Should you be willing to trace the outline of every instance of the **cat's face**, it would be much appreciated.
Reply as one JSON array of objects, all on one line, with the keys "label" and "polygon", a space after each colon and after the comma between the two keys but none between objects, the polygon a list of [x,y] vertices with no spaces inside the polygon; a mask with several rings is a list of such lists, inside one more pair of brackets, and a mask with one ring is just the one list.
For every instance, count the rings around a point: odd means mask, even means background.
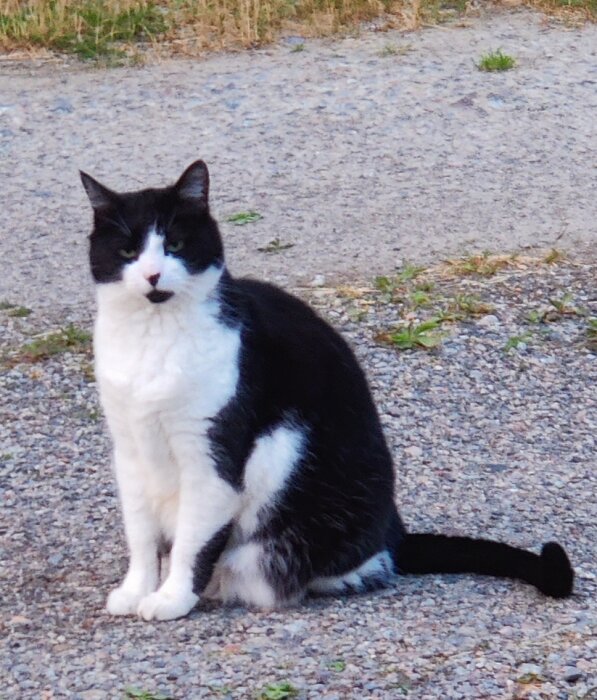
[{"label": "cat's face", "polygon": [[123,294],[145,300],[150,304],[161,304],[176,296],[180,298],[196,296],[197,286],[205,287],[208,281],[216,282],[223,263],[223,249],[217,226],[209,214],[208,203],[209,178],[207,168],[202,161],[197,161],[186,170],[176,184],[167,188],[120,194],[109,190],[85,173],[80,174],[94,211],[94,228],[90,238],[90,260],[92,275],[98,284],[116,286]]}]

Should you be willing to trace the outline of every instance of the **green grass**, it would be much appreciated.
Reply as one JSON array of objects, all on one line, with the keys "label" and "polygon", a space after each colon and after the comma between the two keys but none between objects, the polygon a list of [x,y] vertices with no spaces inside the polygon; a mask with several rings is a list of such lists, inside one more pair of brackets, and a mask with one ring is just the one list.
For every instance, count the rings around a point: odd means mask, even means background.
[{"label": "green grass", "polygon": [[346,668],[346,662],[342,659],[338,659],[331,661],[328,665],[328,669],[337,673],[343,672]]},{"label": "green grass", "polygon": [[[286,31],[308,37],[358,32],[363,22],[378,18],[382,20],[381,28],[414,30],[426,25],[440,23],[462,15],[468,9],[466,0],[0,0],[0,51],[41,48],[74,54],[85,60],[99,60],[109,64],[139,59],[138,45],[159,44],[166,52],[196,55],[205,51],[242,46],[252,47],[273,41]],[[527,4],[564,17],[597,20],[597,0],[522,0]],[[390,46],[380,52],[387,57],[403,53],[409,49]],[[298,44],[292,51],[301,51]]]},{"label": "green grass", "polygon": [[597,352],[597,317],[587,319],[587,322],[585,331],[586,335],[586,341],[587,347],[593,351]]},{"label": "green grass", "polygon": [[533,337],[532,333],[526,332],[522,334],[510,337],[504,346],[504,351],[508,352],[509,351],[514,349],[518,349],[523,344],[526,346]]},{"label": "green grass", "polygon": [[229,217],[225,220],[238,226],[244,225],[255,222],[260,220],[264,217],[257,212],[253,211],[249,211],[245,212],[240,212],[229,216]]},{"label": "green grass", "polygon": [[432,318],[420,323],[409,322],[391,331],[381,333],[376,336],[376,340],[393,346],[400,350],[410,350],[421,349],[430,350],[440,345],[444,337],[443,333],[437,332],[441,325],[442,319],[438,318]]},{"label": "green grass", "polygon": [[22,44],[44,47],[65,53],[72,53],[86,60],[92,59],[125,57],[122,45],[145,41],[151,41],[165,33],[168,27],[163,10],[157,2],[126,2],[116,3],[103,0],[82,0],[70,2],[63,0],[50,0],[44,3],[33,1],[17,3],[12,0],[5,0],[0,17],[0,48],[4,44]]},{"label": "green grass", "polygon": [[74,352],[78,353],[85,352],[91,347],[91,334],[71,324],[63,329],[43,336],[23,346],[20,351],[17,357],[12,360],[34,363],[42,361],[59,354],[66,352]]},{"label": "green grass", "polygon": [[296,697],[299,693],[298,689],[288,682],[282,682],[270,684],[263,689],[257,697],[260,700],[285,700]]},{"label": "green grass", "polygon": [[515,59],[499,50],[482,55],[477,65],[480,71],[495,72],[506,71],[512,69],[516,64]]},{"label": "green grass", "polygon": [[32,310],[26,307],[22,306],[18,306],[13,308],[8,311],[8,315],[11,317],[22,318],[28,317],[32,312]]},{"label": "green grass", "polygon": [[295,45],[294,45],[292,49],[291,48],[291,53],[296,53],[303,52],[305,49],[305,44],[303,43],[299,43]]},{"label": "green grass", "polygon": [[125,698],[133,700],[173,700],[175,699],[171,696],[153,692],[129,687],[124,690],[125,695],[124,696]]}]

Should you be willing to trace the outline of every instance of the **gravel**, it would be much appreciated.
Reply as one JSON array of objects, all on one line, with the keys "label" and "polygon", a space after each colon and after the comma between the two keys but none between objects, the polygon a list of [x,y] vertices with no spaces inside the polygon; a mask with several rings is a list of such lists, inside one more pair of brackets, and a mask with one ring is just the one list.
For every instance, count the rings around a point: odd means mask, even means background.
[{"label": "gravel", "polygon": [[[595,27],[562,31],[529,13],[490,16],[468,28],[455,27],[407,35],[373,34],[337,42],[308,42],[306,51],[291,54],[284,44],[266,51],[102,73],[69,68],[57,76],[55,66],[13,67],[3,73],[0,143],[4,196],[0,226],[15,235],[0,238],[0,298],[33,309],[27,318],[0,309],[0,678],[0,698],[124,698],[130,688],[174,698],[259,698],[269,684],[290,683],[300,698],[530,699],[591,698],[597,684],[596,482],[597,370],[587,331],[588,317],[596,317],[595,200],[588,139],[594,132]],[[117,499],[108,463],[109,449],[86,344],[37,363],[24,362],[23,348],[33,337],[72,323],[90,329],[93,313],[83,237],[90,219],[73,171],[79,164],[117,188],[171,179],[198,154],[213,164],[215,208],[221,216],[256,208],[265,218],[242,228],[224,224],[233,269],[282,281],[310,302],[349,338],[370,379],[398,471],[397,499],[409,528],[492,537],[534,549],[553,538],[566,545],[578,574],[573,598],[553,602],[523,584],[471,576],[404,577],[385,591],[361,597],[316,600],[274,614],[203,604],[186,619],[166,624],[109,618],[103,608],[106,594],[124,574],[126,558]],[[446,266],[433,267],[430,307],[406,308],[402,301],[422,279],[415,278],[391,300],[371,287],[374,274],[389,274],[407,258],[426,263],[473,248],[516,249],[527,246],[565,246],[574,258],[551,265],[521,258],[490,278],[454,277]],[[408,314],[413,323],[434,315],[458,294],[474,294],[493,307],[483,315],[441,325],[442,342],[435,350],[401,352],[376,340]],[[521,59],[518,71],[497,77],[480,74],[470,64],[483,51],[498,46]],[[379,50],[389,42],[413,45],[409,54],[381,59]],[[255,250],[277,237],[296,246],[268,256]],[[531,323],[527,315],[549,312],[549,322]],[[196,136],[189,146],[189,124],[196,125]],[[549,300],[566,301],[561,314]]]}]

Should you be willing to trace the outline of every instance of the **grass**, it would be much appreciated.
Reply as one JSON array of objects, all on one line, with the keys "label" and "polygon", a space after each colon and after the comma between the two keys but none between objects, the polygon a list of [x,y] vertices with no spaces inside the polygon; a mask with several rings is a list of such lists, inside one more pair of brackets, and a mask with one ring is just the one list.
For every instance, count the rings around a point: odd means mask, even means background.
[{"label": "grass", "polygon": [[461,276],[490,277],[495,275],[499,271],[510,267],[516,263],[517,259],[517,255],[491,255],[487,250],[479,254],[475,254],[447,261],[448,270],[454,275]]},{"label": "grass", "polygon": [[593,351],[597,352],[597,317],[587,319],[586,330],[586,343],[587,347]]},{"label": "grass", "polygon": [[298,689],[288,682],[282,682],[270,684],[263,689],[258,696],[258,700],[285,700],[296,697],[299,693]]},{"label": "grass", "polygon": [[391,331],[381,333],[376,336],[376,341],[389,344],[400,350],[407,350],[424,349],[429,350],[434,348],[441,344],[444,334],[437,332],[441,324],[442,320],[438,318],[432,318],[418,324],[412,321]]},{"label": "grass", "polygon": [[0,50],[18,47],[44,47],[61,53],[72,53],[83,59],[92,59],[122,57],[126,55],[125,46],[143,41],[152,41],[166,33],[168,26],[161,4],[150,0],[70,0],[24,0],[0,0]]},{"label": "grass", "polygon": [[257,212],[253,211],[249,211],[245,212],[240,212],[231,215],[225,220],[231,223],[238,226],[244,225],[255,222],[260,220],[264,217]]},{"label": "grass", "polygon": [[124,696],[125,698],[133,700],[175,700],[170,696],[164,695],[160,693],[156,693],[149,691],[132,688],[129,687],[124,690],[125,695]]},{"label": "grass", "polygon": [[530,332],[526,332],[521,334],[510,337],[504,346],[504,351],[508,352],[509,351],[514,349],[518,349],[519,347],[528,345],[529,341],[532,340],[533,336]]},{"label": "grass", "polygon": [[492,52],[490,52],[482,56],[477,65],[480,70],[488,72],[497,72],[510,70],[515,67],[516,63],[515,59],[499,50]]},{"label": "grass", "polygon": [[[391,28],[410,30],[463,16],[468,8],[468,0],[0,0],[0,51],[43,49],[76,55],[85,60],[106,60],[111,63],[142,56],[138,48],[158,45],[168,53],[195,55],[204,51],[240,47],[252,47],[274,41],[284,32],[310,37],[354,32],[362,22],[378,19],[380,29]],[[522,0],[526,3],[566,19],[597,20],[597,0]],[[396,53],[390,44],[382,55],[390,56]]]},{"label": "grass", "polygon": [[11,358],[11,362],[26,362],[33,363],[43,361],[61,353],[68,352],[75,352],[80,353],[85,352],[91,347],[91,334],[71,324],[65,328],[55,332],[47,334],[23,346],[16,357]]}]

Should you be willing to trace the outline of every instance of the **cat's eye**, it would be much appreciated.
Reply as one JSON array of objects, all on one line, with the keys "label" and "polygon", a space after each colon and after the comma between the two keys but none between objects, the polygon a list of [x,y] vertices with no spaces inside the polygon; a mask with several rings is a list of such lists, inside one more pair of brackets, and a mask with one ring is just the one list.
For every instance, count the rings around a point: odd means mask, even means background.
[{"label": "cat's eye", "polygon": [[130,249],[119,249],[118,254],[125,259],[132,259],[136,257],[138,253],[137,254],[137,250],[133,249],[129,250]]},{"label": "cat's eye", "polygon": [[182,240],[180,240],[175,242],[167,244],[165,247],[166,252],[172,253],[176,253],[183,249],[184,244]]}]

